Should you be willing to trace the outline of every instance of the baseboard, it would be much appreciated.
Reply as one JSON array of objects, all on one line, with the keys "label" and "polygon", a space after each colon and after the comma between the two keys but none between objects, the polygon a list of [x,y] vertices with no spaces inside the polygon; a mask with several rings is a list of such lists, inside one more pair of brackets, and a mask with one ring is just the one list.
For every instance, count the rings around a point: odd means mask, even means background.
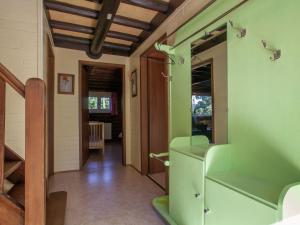
[{"label": "baseboard", "polygon": [[138,170],[135,166],[131,164],[127,164],[126,166],[130,166],[131,167],[140,174],[141,174],[142,176],[141,171]]},{"label": "baseboard", "polygon": [[80,170],[81,169],[76,169],[74,170],[70,170],[60,171],[54,172],[53,176],[54,175],[62,173],[66,173],[75,172],[79,172]]}]

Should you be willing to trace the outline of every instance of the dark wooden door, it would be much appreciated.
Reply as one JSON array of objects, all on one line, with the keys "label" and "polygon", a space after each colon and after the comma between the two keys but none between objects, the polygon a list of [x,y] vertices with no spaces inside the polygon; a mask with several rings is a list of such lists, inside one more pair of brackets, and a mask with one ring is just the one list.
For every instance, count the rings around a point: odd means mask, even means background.
[{"label": "dark wooden door", "polygon": [[[168,85],[167,87],[168,81],[161,73],[166,73],[166,65],[163,58],[148,58],[147,62],[148,90],[148,94],[149,126],[149,152],[156,153],[168,152]],[[157,160],[149,158],[149,174],[156,173],[164,172],[166,168],[165,168],[163,164]]]},{"label": "dark wooden door", "polygon": [[54,76],[55,64],[54,54],[51,45],[51,43],[48,36],[48,47],[47,78],[47,140],[48,162],[48,176],[50,176],[54,174]]}]

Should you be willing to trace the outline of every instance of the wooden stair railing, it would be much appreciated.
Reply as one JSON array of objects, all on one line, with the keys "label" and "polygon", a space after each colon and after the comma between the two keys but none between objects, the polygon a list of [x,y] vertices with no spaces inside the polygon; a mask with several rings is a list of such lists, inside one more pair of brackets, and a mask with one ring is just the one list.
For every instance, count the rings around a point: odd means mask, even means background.
[{"label": "wooden stair railing", "polygon": [[[3,197],[4,188],[5,168],[4,164],[5,156],[5,111],[6,89],[6,84],[10,85],[15,91],[25,98],[25,197],[24,220],[25,225],[46,225],[46,185],[45,162],[45,107],[46,103],[45,94],[45,83],[40,79],[36,78],[32,78],[27,81],[25,85],[19,80],[7,69],[0,63],[0,201]],[[0,205],[0,213],[2,209],[6,212],[7,208],[5,207],[11,207],[12,202],[10,202],[1,207]],[[15,215],[23,215],[22,210]],[[8,225],[6,220],[1,221],[0,217],[0,224],[4,222]],[[10,166],[15,166],[16,169],[18,165],[12,165]]]}]

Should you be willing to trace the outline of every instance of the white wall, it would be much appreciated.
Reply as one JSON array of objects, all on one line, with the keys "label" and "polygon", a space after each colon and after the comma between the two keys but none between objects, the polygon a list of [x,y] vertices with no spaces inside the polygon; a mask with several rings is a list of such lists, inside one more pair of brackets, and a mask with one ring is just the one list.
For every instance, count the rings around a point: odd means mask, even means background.
[{"label": "white wall", "polygon": [[[126,127],[126,160],[127,164],[131,164],[130,137],[130,101],[129,103],[130,96],[129,65],[129,57],[108,55],[104,55],[98,60],[89,59],[83,51],[59,48],[55,48],[55,121],[54,125],[55,133],[54,158],[55,163],[54,168],[56,172],[60,171],[75,170],[79,170],[79,107],[78,84],[79,60],[90,61],[94,61],[107,63],[124,64],[125,66],[125,105]],[[67,95],[57,94],[57,74],[60,73],[75,74],[75,88],[74,95]]]},{"label": "white wall", "polygon": [[[211,0],[186,0],[153,34],[144,42],[130,58],[130,70],[132,71],[136,69],[138,74],[140,74],[140,55],[147,49],[157,40],[165,34],[170,34],[181,25],[202,9]],[[141,169],[141,152],[140,145],[141,147],[140,138],[140,101],[139,96],[135,98],[131,98],[131,134],[132,132],[131,141],[131,157],[132,165],[140,171]],[[138,94],[140,92],[139,81],[138,82]]]},{"label": "white wall", "polygon": [[[42,43],[42,36],[41,32],[42,28],[42,0],[0,0],[0,62],[4,65],[24,83],[25,83],[28,78],[35,77],[43,78],[43,73],[42,56],[43,52]],[[6,93],[6,144],[23,157],[25,156],[25,110],[24,99],[17,94],[8,86]]]}]

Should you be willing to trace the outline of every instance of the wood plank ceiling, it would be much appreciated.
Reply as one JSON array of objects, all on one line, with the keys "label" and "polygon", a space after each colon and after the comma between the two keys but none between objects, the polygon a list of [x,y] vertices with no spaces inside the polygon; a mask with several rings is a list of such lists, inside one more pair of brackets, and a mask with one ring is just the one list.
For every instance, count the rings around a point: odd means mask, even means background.
[{"label": "wood plank ceiling", "polygon": [[[117,10],[115,14],[113,13],[111,22],[108,25],[101,51],[105,54],[110,54],[128,56],[132,54],[157,28],[174,10],[184,2],[184,0],[124,0],[118,1],[110,0],[109,4],[117,4]],[[99,27],[99,19],[105,8],[105,0],[45,0],[44,3],[46,12],[53,37],[55,46],[60,47],[88,51],[95,38],[96,29]]]}]

